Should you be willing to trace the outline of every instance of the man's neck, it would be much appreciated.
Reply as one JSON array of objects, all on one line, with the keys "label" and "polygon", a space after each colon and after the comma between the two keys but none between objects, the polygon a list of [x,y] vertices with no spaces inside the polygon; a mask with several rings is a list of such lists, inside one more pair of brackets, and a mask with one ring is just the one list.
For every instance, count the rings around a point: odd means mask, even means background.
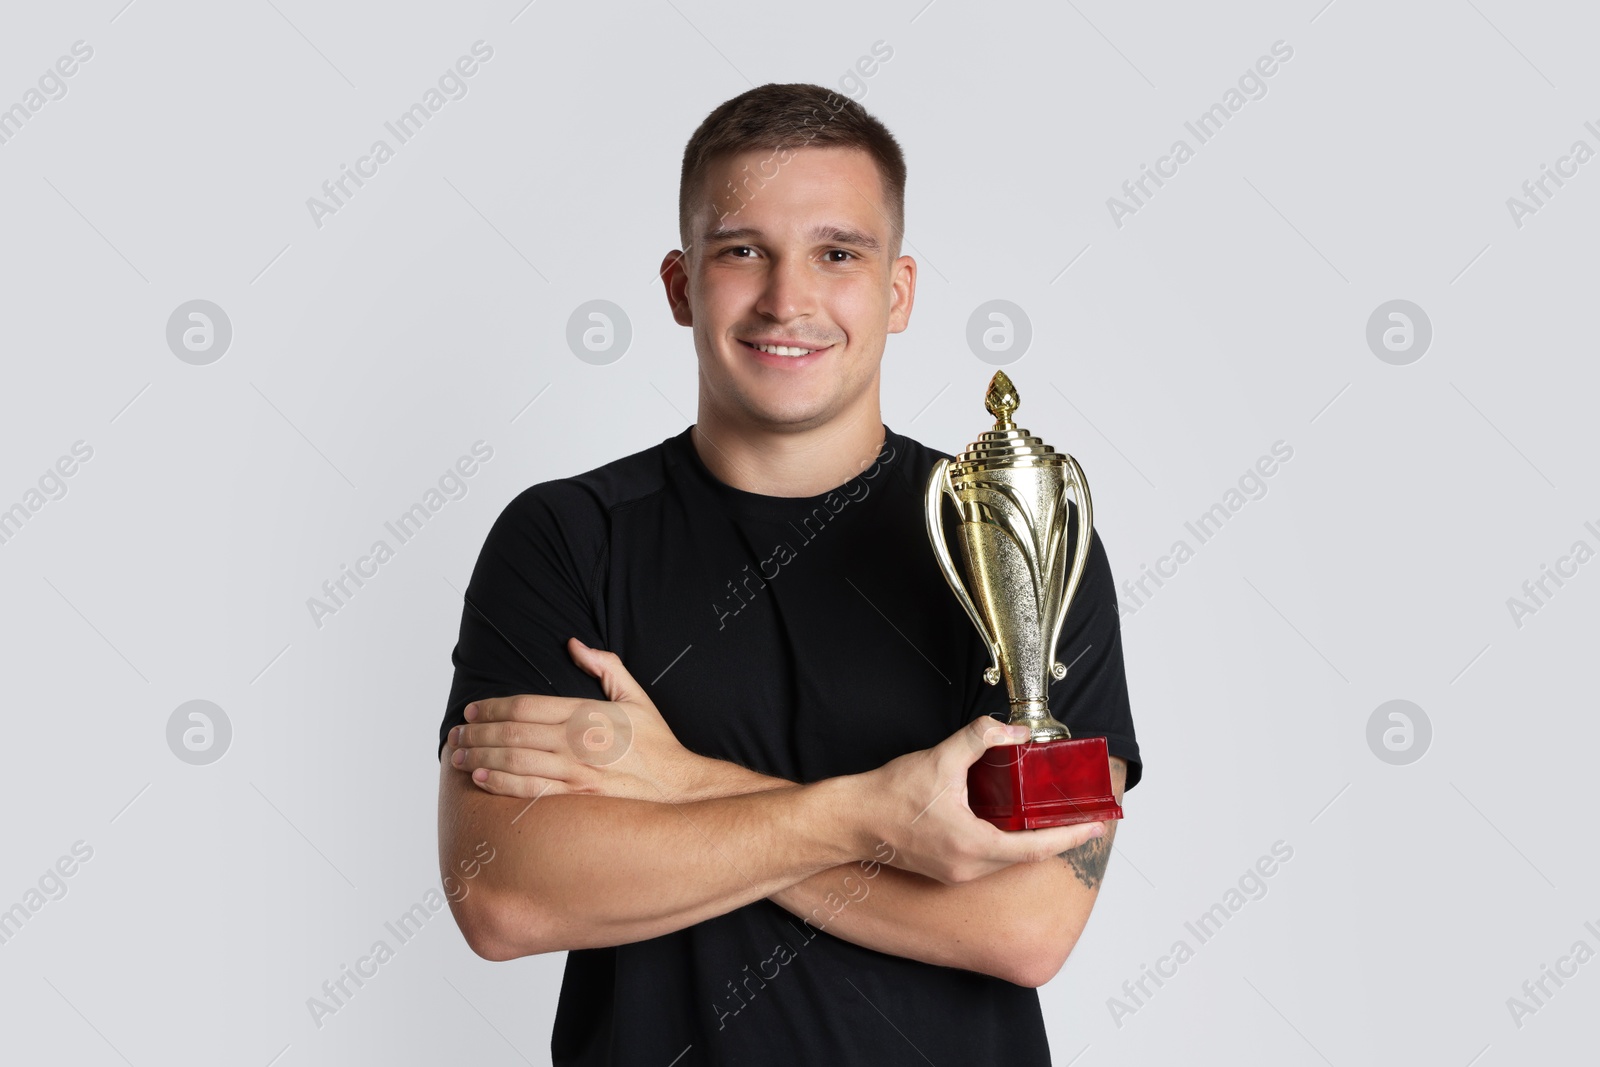
[{"label": "man's neck", "polygon": [[691,434],[695,449],[708,470],[723,483],[744,491],[774,497],[807,497],[820,495],[849,481],[871,466],[881,452],[886,433],[879,410],[875,407],[830,421],[825,425],[802,431],[778,432],[741,426],[706,416],[704,409]]}]

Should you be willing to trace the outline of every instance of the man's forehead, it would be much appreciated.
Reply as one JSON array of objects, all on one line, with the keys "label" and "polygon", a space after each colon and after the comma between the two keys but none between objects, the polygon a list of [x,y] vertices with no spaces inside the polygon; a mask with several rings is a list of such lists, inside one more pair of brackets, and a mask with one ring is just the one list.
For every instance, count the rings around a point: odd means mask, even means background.
[{"label": "man's forehead", "polygon": [[710,169],[754,167],[758,161],[769,159],[786,161],[784,165],[795,162],[810,165],[845,165],[862,168],[876,168],[871,152],[862,146],[835,144],[792,144],[775,148],[750,148],[731,150],[712,157],[707,164]]},{"label": "man's forehead", "polygon": [[716,158],[708,164],[701,211],[709,207],[710,217],[696,220],[702,236],[717,225],[759,227],[779,224],[771,215],[807,214],[836,221],[844,230],[878,230],[885,191],[878,165],[866,150],[852,146],[828,145],[778,149],[750,149]]}]

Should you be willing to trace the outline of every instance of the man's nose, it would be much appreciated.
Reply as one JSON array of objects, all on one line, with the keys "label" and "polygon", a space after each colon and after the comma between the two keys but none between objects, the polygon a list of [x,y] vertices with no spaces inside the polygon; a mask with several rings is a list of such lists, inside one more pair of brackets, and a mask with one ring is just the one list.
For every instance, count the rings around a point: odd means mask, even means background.
[{"label": "man's nose", "polygon": [[810,265],[802,258],[787,256],[773,260],[766,277],[766,284],[755,309],[768,318],[778,322],[787,322],[812,314],[816,309],[816,276]]}]

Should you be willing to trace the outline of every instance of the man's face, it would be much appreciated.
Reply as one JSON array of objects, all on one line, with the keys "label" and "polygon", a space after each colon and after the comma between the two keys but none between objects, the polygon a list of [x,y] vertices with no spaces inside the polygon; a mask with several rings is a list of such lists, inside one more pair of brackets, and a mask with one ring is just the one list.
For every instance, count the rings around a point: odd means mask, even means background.
[{"label": "man's face", "polygon": [[899,239],[888,215],[879,172],[870,155],[859,148],[809,147],[783,151],[755,150],[714,162],[707,171],[691,226],[689,254],[674,251],[663,260],[662,271],[676,321],[692,327],[700,368],[701,396],[721,418],[766,429],[801,430],[823,425],[855,405],[870,404],[876,412],[878,374],[887,334],[905,329],[914,297],[915,263],[910,257],[891,258]]}]

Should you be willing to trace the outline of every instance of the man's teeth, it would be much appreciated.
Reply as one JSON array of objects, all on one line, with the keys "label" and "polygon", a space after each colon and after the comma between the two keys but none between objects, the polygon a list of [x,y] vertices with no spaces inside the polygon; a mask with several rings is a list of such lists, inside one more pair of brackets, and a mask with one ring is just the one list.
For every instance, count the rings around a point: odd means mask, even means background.
[{"label": "man's teeth", "polygon": [[796,357],[810,354],[817,350],[790,346],[759,344],[752,344],[753,347],[760,351],[781,356]]}]

